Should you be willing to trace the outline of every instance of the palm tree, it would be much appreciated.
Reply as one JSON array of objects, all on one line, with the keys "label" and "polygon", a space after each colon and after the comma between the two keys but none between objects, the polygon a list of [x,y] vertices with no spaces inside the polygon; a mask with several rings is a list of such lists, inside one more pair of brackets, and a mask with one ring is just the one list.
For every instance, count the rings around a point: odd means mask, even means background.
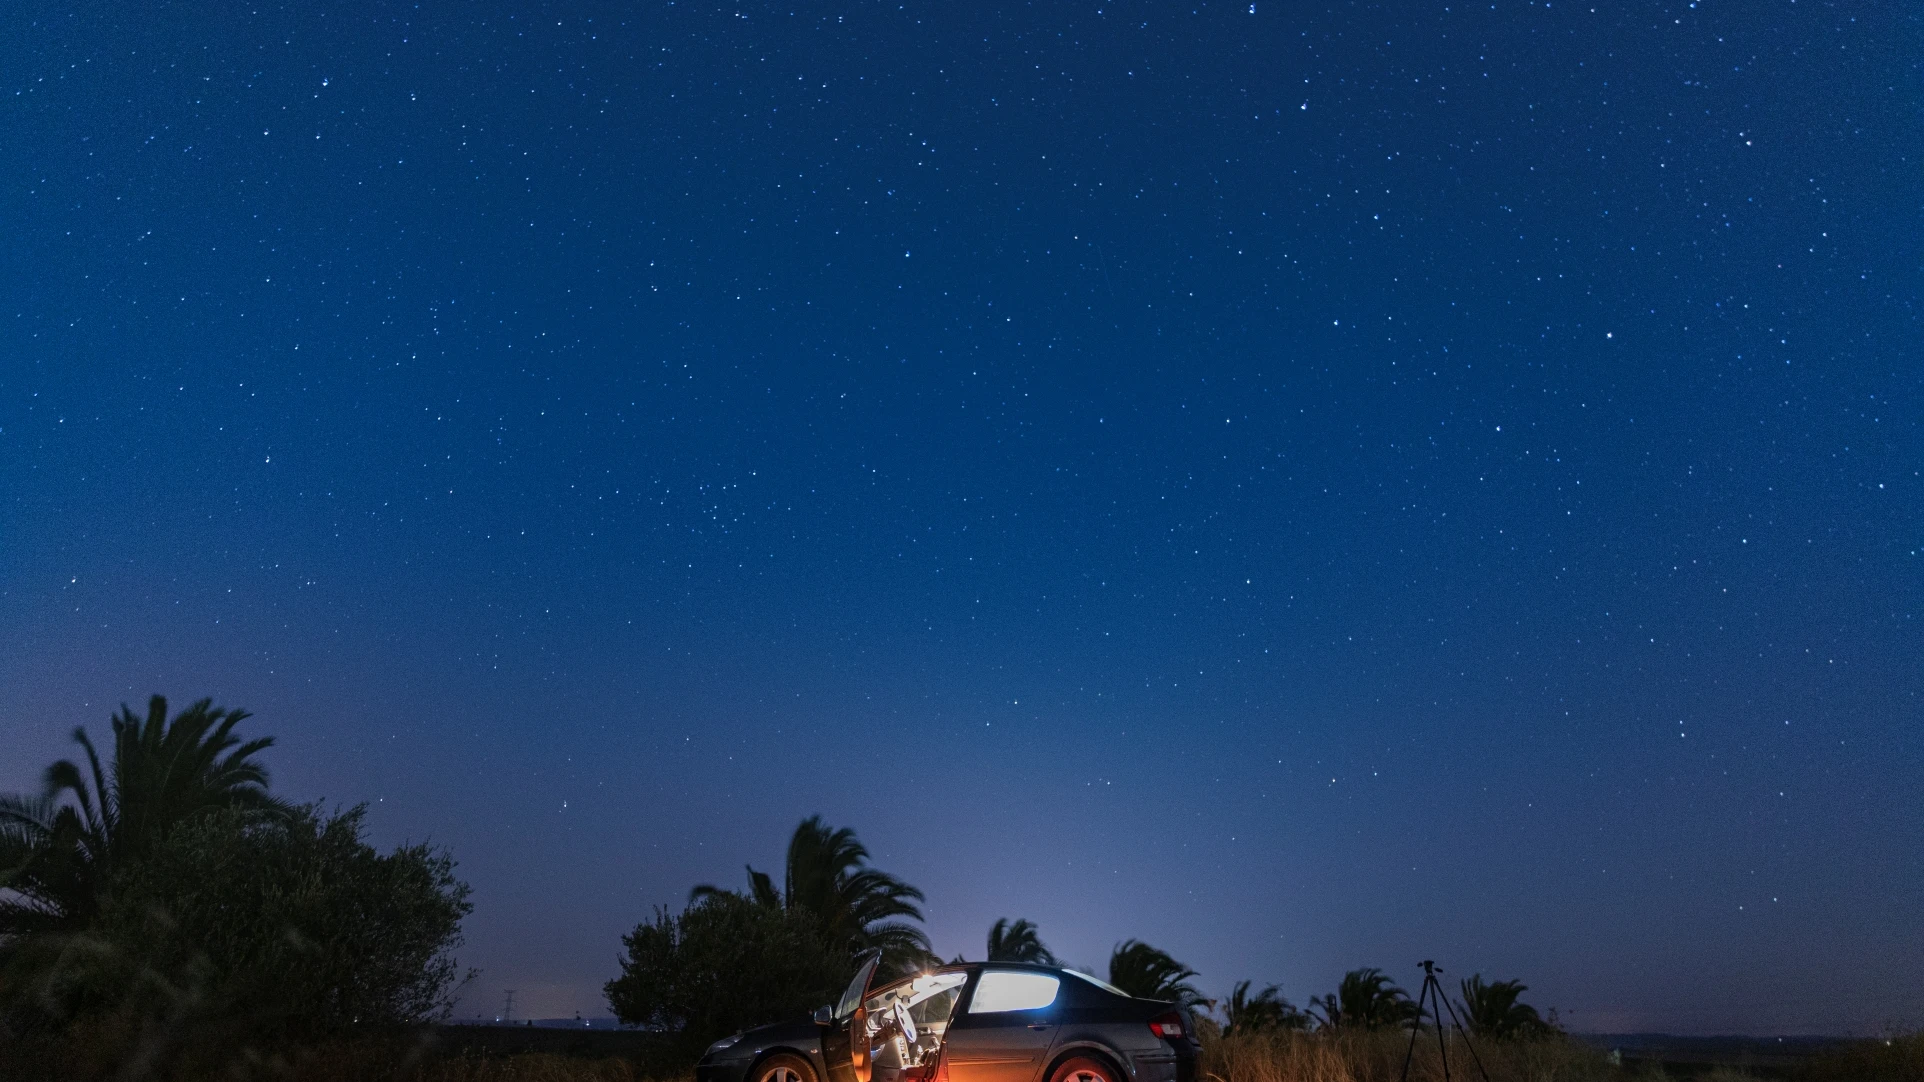
[{"label": "palm tree", "polygon": [[1344,976],[1336,993],[1312,1000],[1312,1006],[1320,1015],[1319,1021],[1322,1028],[1375,1030],[1413,1023],[1419,1014],[1416,1004],[1379,969],[1372,967],[1350,971]]},{"label": "palm tree", "polygon": [[1053,966],[1058,964],[1058,960],[1039,939],[1037,926],[1025,919],[1018,919],[1011,922],[1007,917],[996,920],[988,935],[986,961],[1025,963]]},{"label": "palm tree", "polygon": [[1109,983],[1133,997],[1177,1002],[1185,1006],[1193,1006],[1205,1000],[1187,980],[1199,975],[1163,951],[1131,938],[1117,946],[1112,953],[1109,966]]},{"label": "palm tree", "polygon": [[74,808],[61,806],[47,797],[0,796],[0,944],[37,933],[74,931],[85,927],[97,909],[102,866],[92,860],[84,823]]},{"label": "palm tree", "polygon": [[1477,973],[1459,983],[1463,999],[1459,1002],[1466,1024],[1475,1035],[1498,1040],[1537,1035],[1549,1028],[1534,1007],[1518,1002],[1520,995],[1528,987],[1516,980],[1486,983]]},{"label": "palm tree", "polygon": [[1224,1037],[1276,1030],[1307,1030],[1310,1018],[1282,996],[1277,985],[1268,985],[1252,997],[1249,992],[1252,981],[1244,980],[1235,985],[1225,1007],[1226,1023]]},{"label": "palm tree", "polygon": [[[849,943],[852,951],[879,947],[883,952],[883,970],[895,972],[933,960],[927,933],[905,921],[924,919],[916,904],[925,898],[917,888],[867,865],[869,854],[850,828],[829,829],[818,814],[800,822],[788,845],[783,888],[778,891],[769,875],[748,866],[749,897],[759,904],[786,909],[802,909],[815,915],[834,938]],[[710,884],[694,887],[691,900],[723,892]]]},{"label": "palm tree", "polygon": [[270,737],[244,742],[232,731],[249,713],[212,707],[211,699],[200,700],[168,720],[166,699],[153,695],[144,721],[124,705],[112,719],[112,760],[106,765],[83,727],[74,729],[73,738],[85,751],[86,769],[66,759],[52,764],[45,773],[45,788],[41,797],[0,796],[0,940],[46,931],[76,931],[91,922],[115,870],[133,861],[179,823],[205,811],[230,807],[265,814],[284,814],[289,807],[268,793],[268,772],[254,757],[274,743]]}]

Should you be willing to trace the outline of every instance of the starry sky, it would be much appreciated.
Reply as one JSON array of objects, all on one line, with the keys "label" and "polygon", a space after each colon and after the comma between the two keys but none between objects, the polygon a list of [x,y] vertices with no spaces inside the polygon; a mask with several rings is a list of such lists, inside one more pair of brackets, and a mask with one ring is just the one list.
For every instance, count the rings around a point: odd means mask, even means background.
[{"label": "starry sky", "polygon": [[155,692],[252,709],[279,790],[302,800],[370,804],[374,840],[446,843],[476,891],[463,960],[482,969],[457,1012],[601,1016],[622,932],[703,881],[740,885],[745,861],[771,869],[803,815],[855,827],[881,866],[922,887],[937,950],[976,955],[993,918],[1027,916],[1067,960],[1100,968],[1114,942],[1140,936],[1191,964],[1212,995],[1250,977],[1301,1003],[1357,965],[1519,978],[1578,1030],[1860,1034],[1924,1019],[1924,739],[1919,615],[1924,578],[1920,17],[1908,5],[1791,0],[1589,3],[690,2],[17,3],[0,33],[0,789],[31,789],[72,729]]}]

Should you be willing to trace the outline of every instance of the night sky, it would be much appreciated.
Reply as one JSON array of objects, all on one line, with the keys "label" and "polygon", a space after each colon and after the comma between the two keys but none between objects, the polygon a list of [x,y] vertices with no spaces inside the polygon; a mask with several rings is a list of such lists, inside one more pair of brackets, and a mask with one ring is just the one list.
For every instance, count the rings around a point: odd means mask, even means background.
[{"label": "night sky", "polygon": [[12,3],[0,18],[0,790],[33,789],[71,730],[156,692],[250,709],[284,795],[371,807],[373,839],[449,844],[476,890],[463,961],[482,968],[458,1012],[602,1016],[622,932],[703,881],[739,887],[811,812],[856,829],[882,867],[923,888],[936,949],[977,956],[996,916],[1028,917],[1067,960],[1100,969],[1117,940],[1141,936],[1194,966],[1211,995],[1251,977],[1300,1003],[1368,964],[1414,987],[1418,959],[1527,984],[1578,1030],[1862,1032],[1924,1020],[1924,477],[1923,23],[1899,3],[934,3]]}]

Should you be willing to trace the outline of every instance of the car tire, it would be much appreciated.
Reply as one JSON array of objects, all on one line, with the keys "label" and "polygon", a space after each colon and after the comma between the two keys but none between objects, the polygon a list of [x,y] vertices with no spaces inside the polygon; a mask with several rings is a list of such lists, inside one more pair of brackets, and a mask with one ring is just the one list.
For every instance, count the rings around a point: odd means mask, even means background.
[{"label": "car tire", "polygon": [[1099,1059],[1078,1055],[1065,1060],[1051,1073],[1049,1082],[1120,1082],[1113,1067]]},{"label": "car tire", "polygon": [[782,1053],[769,1057],[758,1064],[748,1082],[818,1082],[816,1070],[805,1058],[792,1054]]}]

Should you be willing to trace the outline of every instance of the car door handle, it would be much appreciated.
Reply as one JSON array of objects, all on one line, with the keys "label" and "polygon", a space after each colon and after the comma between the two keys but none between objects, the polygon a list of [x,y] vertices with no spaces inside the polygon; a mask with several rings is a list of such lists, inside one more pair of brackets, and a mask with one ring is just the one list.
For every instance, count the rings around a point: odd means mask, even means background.
[{"label": "car door handle", "polygon": [[1026,1027],[1033,1031],[1042,1031],[1052,1028],[1052,1024],[1031,1024]]}]

